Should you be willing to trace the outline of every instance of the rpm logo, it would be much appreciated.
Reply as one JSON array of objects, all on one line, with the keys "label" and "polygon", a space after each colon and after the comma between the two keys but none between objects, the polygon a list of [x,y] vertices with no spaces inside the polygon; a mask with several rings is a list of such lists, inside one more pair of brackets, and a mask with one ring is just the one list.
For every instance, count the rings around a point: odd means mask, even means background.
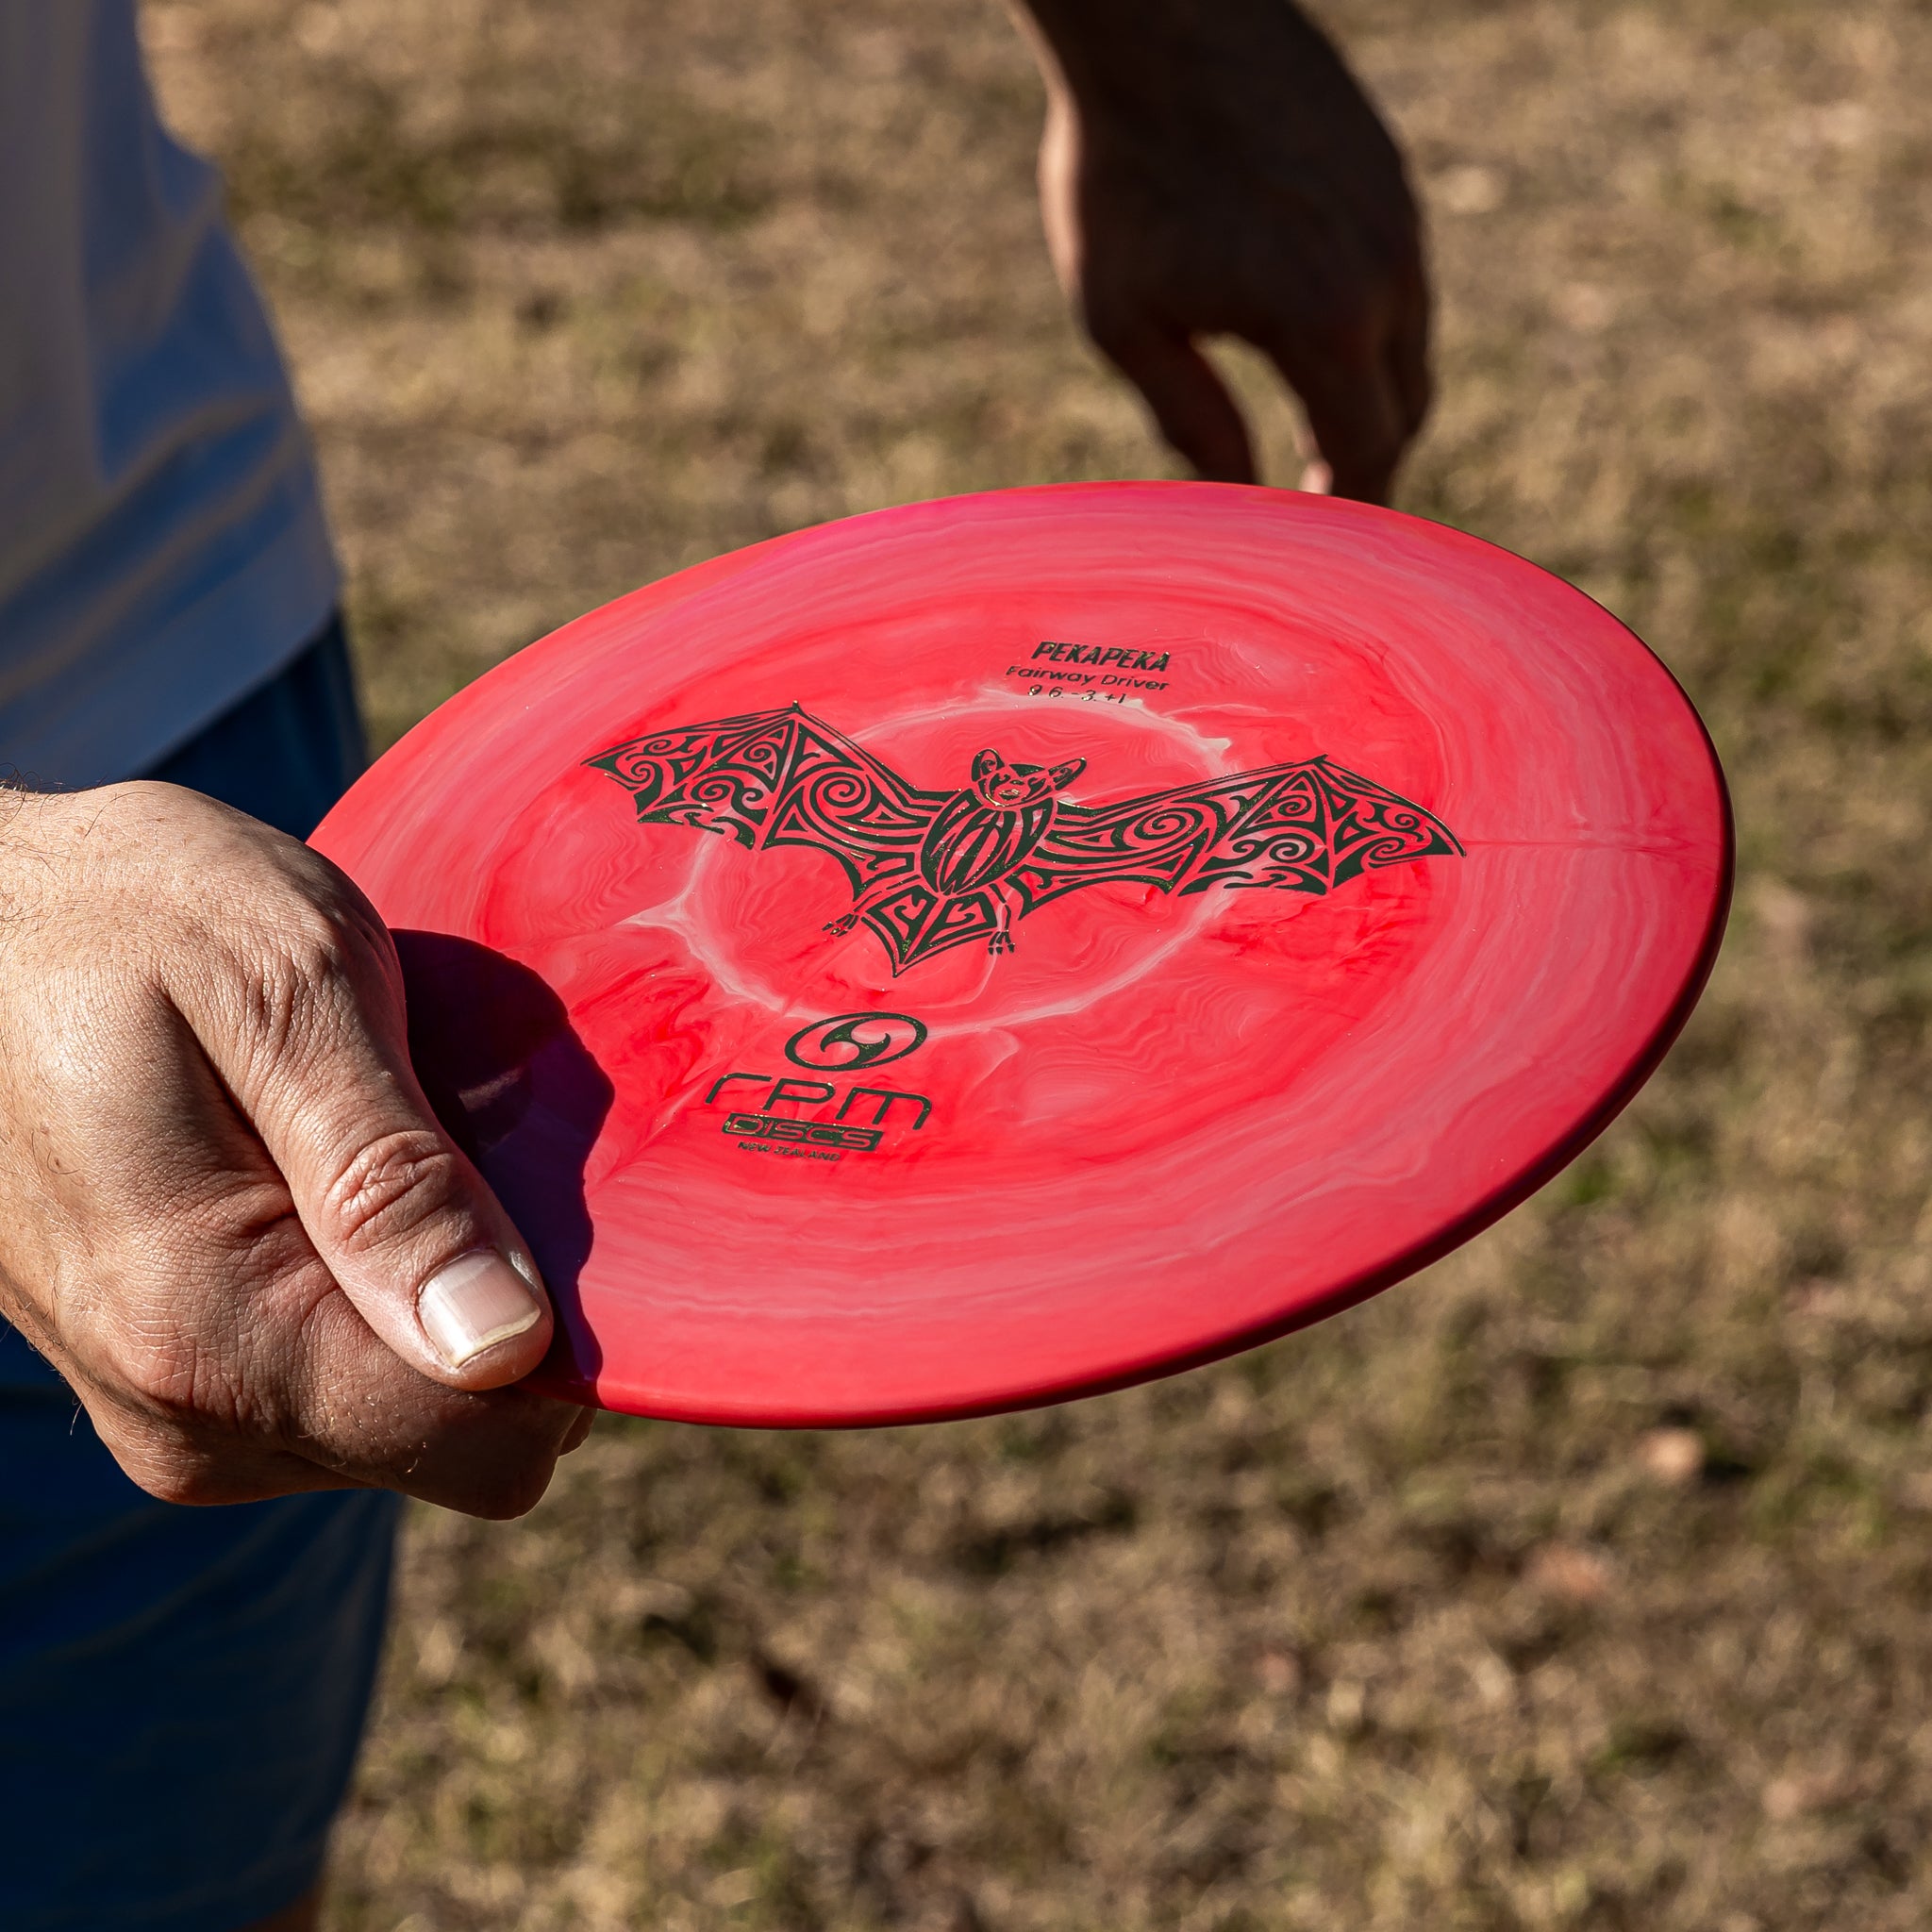
[{"label": "rpm logo", "polygon": [[859,1012],[835,1016],[816,1022],[792,1036],[784,1046],[787,1058],[795,1065],[816,1071],[851,1072],[885,1065],[909,1056],[924,1043],[929,1029],[911,1015],[889,1012]]}]

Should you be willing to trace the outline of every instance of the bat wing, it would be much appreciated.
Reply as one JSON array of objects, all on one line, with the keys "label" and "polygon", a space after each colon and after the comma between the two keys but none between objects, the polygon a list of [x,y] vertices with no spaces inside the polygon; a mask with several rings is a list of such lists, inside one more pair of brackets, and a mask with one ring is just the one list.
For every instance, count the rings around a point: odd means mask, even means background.
[{"label": "bat wing", "polygon": [[1191,784],[1097,808],[1061,806],[1042,841],[1008,881],[1025,911],[1087,885],[1109,880],[1141,882],[1182,896],[1217,887],[1291,890],[1321,895],[1367,871],[1432,856],[1461,855],[1464,849],[1448,827],[1425,809],[1372,781],[1320,758]]},{"label": "bat wing", "polygon": [[916,874],[920,842],[948,794],[918,791],[856,742],[795,707],[642,735],[586,761],[631,791],[639,822],[676,824],[727,836],[752,851],[781,844],[802,845],[826,852],[843,867],[856,897],[875,883]]}]

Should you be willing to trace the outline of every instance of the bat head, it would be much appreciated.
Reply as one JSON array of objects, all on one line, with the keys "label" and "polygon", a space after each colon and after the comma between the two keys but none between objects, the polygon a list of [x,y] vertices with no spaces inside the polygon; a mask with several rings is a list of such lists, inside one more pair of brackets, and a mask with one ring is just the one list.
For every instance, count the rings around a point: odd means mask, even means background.
[{"label": "bat head", "polygon": [[972,789],[982,803],[1001,809],[1017,810],[1041,802],[1073,782],[1085,770],[1085,758],[1074,758],[1050,768],[1024,764],[1009,764],[996,750],[985,749],[976,754],[972,766]]}]

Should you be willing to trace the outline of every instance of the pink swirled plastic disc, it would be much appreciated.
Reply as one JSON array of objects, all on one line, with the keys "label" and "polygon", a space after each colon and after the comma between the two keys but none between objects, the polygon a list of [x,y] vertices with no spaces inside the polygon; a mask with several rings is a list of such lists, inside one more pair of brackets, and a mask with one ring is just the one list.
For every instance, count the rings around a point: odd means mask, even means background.
[{"label": "pink swirled plastic disc", "polygon": [[784,537],[638,591],[532,645],[449,701],[377,763],[316,834],[397,930],[424,1085],[534,1243],[562,1316],[541,1387],[632,1412],[750,1424],[871,1424],[1010,1407],[1120,1384],[1215,1357],[1329,1314],[1442,1255],[1547,1179],[1630,1098],[1685,1019],[1713,960],[1728,899],[1732,846],[1723,774],[1683,691],[1632,633],[1559,579],[1465,535],[1390,512],[1289,492],[1144,482],[1019,491],[897,508]]}]

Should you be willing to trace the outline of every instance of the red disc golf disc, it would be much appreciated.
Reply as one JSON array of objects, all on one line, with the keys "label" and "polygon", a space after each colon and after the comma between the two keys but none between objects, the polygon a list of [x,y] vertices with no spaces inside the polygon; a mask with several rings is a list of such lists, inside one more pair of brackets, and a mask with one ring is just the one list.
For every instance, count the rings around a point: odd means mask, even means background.
[{"label": "red disc golf disc", "polygon": [[1672,676],[1635,637],[1582,594],[1518,558],[1445,527],[1310,495],[1203,485],[1120,484],[1012,491],[898,508],[785,537],[638,591],[531,646],[448,702],[374,767],[316,834],[398,932],[424,1083],[536,1248],[561,1315],[543,1386],[591,1403],[662,1416],[765,1425],[878,1423],[998,1409],[1094,1390],[1206,1359],[1329,1314],[1441,1255],[1527,1194],[1599,1130],[1654,1067],[1700,991],[1721,935],[1732,864],[1726,794],[1707,737]]}]

